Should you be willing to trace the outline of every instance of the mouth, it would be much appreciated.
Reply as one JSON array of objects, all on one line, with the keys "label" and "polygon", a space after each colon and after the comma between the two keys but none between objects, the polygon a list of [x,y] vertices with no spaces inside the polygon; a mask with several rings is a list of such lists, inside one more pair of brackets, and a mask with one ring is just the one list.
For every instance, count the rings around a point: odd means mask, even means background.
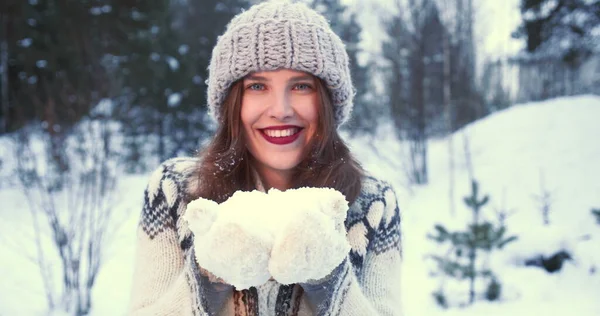
[{"label": "mouth", "polygon": [[301,134],[303,128],[298,126],[272,126],[260,130],[262,136],[269,142],[273,144],[280,145],[284,145],[289,144],[293,142],[298,139]]}]

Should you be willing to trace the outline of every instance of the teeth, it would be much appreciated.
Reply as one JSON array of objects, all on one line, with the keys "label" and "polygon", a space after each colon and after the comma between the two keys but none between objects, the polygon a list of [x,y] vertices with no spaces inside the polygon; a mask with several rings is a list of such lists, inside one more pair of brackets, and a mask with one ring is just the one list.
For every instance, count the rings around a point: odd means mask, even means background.
[{"label": "teeth", "polygon": [[287,137],[295,134],[298,132],[298,128],[289,128],[291,129],[279,130],[267,130],[269,129],[264,130],[265,134],[270,137]]}]

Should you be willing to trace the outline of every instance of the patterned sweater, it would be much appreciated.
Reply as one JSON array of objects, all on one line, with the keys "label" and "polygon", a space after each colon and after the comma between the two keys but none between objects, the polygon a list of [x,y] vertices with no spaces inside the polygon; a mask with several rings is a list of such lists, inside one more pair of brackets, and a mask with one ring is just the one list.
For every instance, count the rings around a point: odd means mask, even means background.
[{"label": "patterned sweater", "polygon": [[[363,180],[361,193],[355,202],[350,206],[345,224],[351,251],[326,284],[318,284],[314,286],[282,285],[272,279],[260,286],[240,291],[235,291],[226,299],[219,315],[354,315],[358,316],[383,315],[401,315],[400,290],[401,248],[400,213],[392,186],[367,175]],[[136,255],[129,315],[209,315],[209,309],[207,281],[200,272],[193,253],[193,235],[181,218],[195,184],[191,179],[197,163],[197,158],[175,158],[165,162],[152,174],[144,195],[144,204],[137,232]],[[316,307],[311,299],[316,295],[321,296],[316,300],[323,303]]]}]

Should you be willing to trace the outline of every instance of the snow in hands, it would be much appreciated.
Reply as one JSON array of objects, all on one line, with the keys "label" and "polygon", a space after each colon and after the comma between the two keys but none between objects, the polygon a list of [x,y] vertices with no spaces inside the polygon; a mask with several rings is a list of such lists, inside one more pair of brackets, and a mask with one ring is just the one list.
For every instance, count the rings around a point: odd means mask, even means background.
[{"label": "snow in hands", "polygon": [[194,234],[196,259],[199,265],[239,290],[264,284],[272,277],[282,284],[300,283],[322,279],[337,267],[347,255],[350,249],[344,225],[348,209],[348,203],[343,194],[333,189],[325,188],[301,188],[282,191],[273,188],[266,193],[259,191],[245,192],[239,191],[226,201],[220,204],[201,198],[189,203],[184,216],[189,228]]}]

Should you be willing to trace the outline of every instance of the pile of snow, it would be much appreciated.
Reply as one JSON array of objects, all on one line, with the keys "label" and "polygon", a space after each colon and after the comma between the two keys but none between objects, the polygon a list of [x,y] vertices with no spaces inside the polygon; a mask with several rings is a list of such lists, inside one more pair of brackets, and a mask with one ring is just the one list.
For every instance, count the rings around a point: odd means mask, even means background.
[{"label": "pile of snow", "polygon": [[332,189],[301,188],[282,192],[273,188],[266,193],[259,191],[246,192],[238,191],[231,198],[220,204],[201,198],[191,202],[188,206],[184,215],[190,229],[194,233],[196,256],[199,265],[238,289],[245,289],[266,283],[271,277],[283,284],[289,284],[321,279],[327,275],[341,263],[350,249],[343,226],[348,209],[348,203],[341,193]]}]

